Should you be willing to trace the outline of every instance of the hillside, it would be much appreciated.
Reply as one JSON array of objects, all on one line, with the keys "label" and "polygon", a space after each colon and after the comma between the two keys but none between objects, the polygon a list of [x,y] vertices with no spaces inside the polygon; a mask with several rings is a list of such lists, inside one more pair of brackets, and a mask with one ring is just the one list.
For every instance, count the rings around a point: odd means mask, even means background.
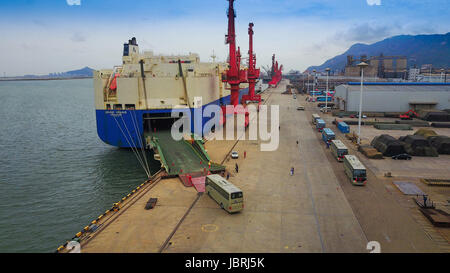
[{"label": "hillside", "polygon": [[347,60],[347,55],[351,55],[358,56],[362,55],[373,56],[379,56],[382,52],[385,56],[400,55],[406,56],[408,60],[408,67],[416,65],[419,67],[424,64],[431,64],[435,67],[446,67],[450,66],[450,32],[446,34],[420,35],[413,36],[411,35],[401,35],[392,37],[369,45],[358,43],[353,45],[344,53],[326,61],[325,63],[319,66],[312,66],[307,69],[312,70],[324,71],[328,66],[333,70],[344,70]]}]

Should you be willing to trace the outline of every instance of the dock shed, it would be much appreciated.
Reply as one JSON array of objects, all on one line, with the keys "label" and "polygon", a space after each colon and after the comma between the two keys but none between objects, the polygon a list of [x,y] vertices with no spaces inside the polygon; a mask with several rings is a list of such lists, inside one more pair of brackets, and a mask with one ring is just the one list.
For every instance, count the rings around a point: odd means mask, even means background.
[{"label": "dock shed", "polygon": [[[450,108],[450,83],[404,83],[368,82],[364,83],[363,96],[363,112],[405,112],[411,109],[416,111],[426,109],[444,110]],[[359,111],[360,87],[360,82],[349,82],[349,83],[337,86],[335,96],[335,104],[340,110],[347,111]]]}]

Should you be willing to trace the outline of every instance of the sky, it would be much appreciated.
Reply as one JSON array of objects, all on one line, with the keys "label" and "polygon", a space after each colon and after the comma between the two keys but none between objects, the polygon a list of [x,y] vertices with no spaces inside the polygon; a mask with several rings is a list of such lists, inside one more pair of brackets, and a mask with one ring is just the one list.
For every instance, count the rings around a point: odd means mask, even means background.
[{"label": "sky", "polygon": [[[156,54],[178,54],[199,53],[202,61],[211,61],[211,56],[214,51],[218,61],[224,61],[229,53],[223,37],[227,30],[227,0],[136,0],[132,1],[106,0],[0,0],[0,76],[16,76],[30,74],[40,75],[77,69],[87,66],[95,69],[110,68],[121,63],[123,44],[132,37],[136,37],[141,50],[151,50]],[[244,56],[248,50],[248,22],[254,22],[254,49],[257,56],[257,65],[270,65],[272,54],[276,54],[279,63],[284,65],[285,70],[304,70],[311,65],[319,65],[328,59],[343,53],[354,43],[373,43],[392,36],[402,34],[442,34],[450,31],[450,9],[449,0],[239,0],[235,1],[237,42]]]}]

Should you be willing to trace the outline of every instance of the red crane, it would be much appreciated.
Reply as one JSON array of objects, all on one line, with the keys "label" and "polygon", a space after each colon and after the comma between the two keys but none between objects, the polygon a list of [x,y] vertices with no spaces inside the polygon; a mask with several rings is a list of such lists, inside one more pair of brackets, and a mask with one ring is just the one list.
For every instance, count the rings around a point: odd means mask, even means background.
[{"label": "red crane", "polygon": [[253,33],[254,35],[253,28],[254,24],[253,23],[249,23],[249,27],[248,31],[249,37],[249,58],[247,76],[248,81],[249,85],[248,94],[243,96],[242,99],[244,101],[255,101],[260,102],[261,100],[261,96],[259,95],[255,95],[255,88],[256,80],[259,78],[260,74],[260,69],[256,69],[256,56],[253,52]]},{"label": "red crane", "polygon": [[282,72],[283,66],[282,64],[279,68],[278,65],[278,61],[275,61],[275,53],[272,58],[272,79],[269,83],[270,86],[276,87],[281,80],[282,78]]},{"label": "red crane", "polygon": [[230,104],[236,107],[239,103],[239,87],[240,83],[246,82],[247,78],[246,71],[240,69],[240,50],[236,51],[236,42],[235,25],[235,21],[234,0],[229,0],[228,19],[228,34],[225,36],[226,40],[226,44],[229,44],[229,65],[228,69],[225,73],[225,77],[222,80],[230,85],[231,93]]}]

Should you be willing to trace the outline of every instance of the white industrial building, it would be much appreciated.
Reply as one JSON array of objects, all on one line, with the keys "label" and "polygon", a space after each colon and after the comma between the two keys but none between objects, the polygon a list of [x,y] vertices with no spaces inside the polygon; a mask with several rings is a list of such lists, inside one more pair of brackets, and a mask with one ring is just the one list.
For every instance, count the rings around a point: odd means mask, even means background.
[{"label": "white industrial building", "polygon": [[[383,83],[369,82],[364,84],[363,97],[363,102],[362,106],[363,112],[405,112],[411,109],[415,110],[432,108],[439,110],[450,109],[450,83]],[[338,109],[346,111],[359,111],[360,95],[360,83],[356,82],[351,82],[347,84],[337,86],[334,101]]]}]

